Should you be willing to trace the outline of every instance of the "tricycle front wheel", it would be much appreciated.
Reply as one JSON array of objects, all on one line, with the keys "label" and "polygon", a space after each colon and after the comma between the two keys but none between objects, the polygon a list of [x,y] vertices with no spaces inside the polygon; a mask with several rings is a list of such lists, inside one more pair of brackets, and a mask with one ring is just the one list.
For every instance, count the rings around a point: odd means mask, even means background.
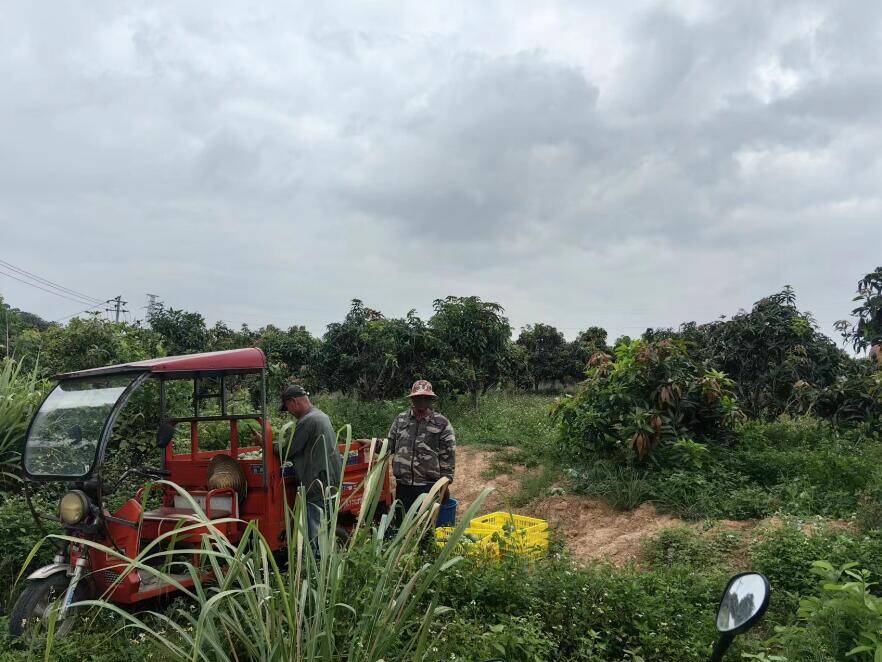
[{"label": "tricycle front wheel", "polygon": [[[29,581],[16,601],[10,613],[9,629],[13,637],[36,633],[48,627],[51,610],[58,607],[67,590],[70,579],[65,573],[60,572],[42,579]],[[54,636],[56,639],[66,636],[74,628],[77,618],[76,609],[68,609],[65,619],[56,622]],[[86,599],[87,590],[85,582],[81,581],[77,586],[73,598],[74,602]]]}]

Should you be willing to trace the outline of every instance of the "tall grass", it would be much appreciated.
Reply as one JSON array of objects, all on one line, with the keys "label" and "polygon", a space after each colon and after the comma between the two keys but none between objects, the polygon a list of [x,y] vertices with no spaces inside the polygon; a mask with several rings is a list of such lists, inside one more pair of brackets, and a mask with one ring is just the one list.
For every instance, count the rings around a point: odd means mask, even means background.
[{"label": "tall grass", "polygon": [[[256,660],[268,661],[309,660],[334,661],[419,660],[424,657],[433,621],[448,610],[427,595],[437,577],[461,560],[453,551],[469,519],[475,514],[488,490],[481,494],[437,555],[422,555],[419,548],[427,535],[431,536],[442,480],[407,512],[394,532],[386,513],[373,525],[389,460],[384,445],[363,483],[364,493],[362,511],[349,539],[343,544],[336,537],[338,513],[345,503],[330,489],[325,492],[332,505],[323,519],[318,541],[319,559],[312,555],[307,533],[305,498],[301,489],[293,509],[287,509],[286,530],[289,544],[279,559],[253,522],[247,525],[242,540],[233,545],[217,527],[231,518],[210,521],[192,498],[175,484],[159,480],[185,497],[194,511],[193,520],[149,543],[136,558],[127,558],[96,542],[85,543],[119,559],[123,574],[138,570],[142,578],[154,577],[179,589],[189,604],[170,613],[150,612],[134,615],[101,598],[77,603],[78,608],[92,606],[117,613],[129,627],[154,640],[168,659],[217,661]],[[203,528],[207,530],[198,549],[167,549],[172,539]],[[191,589],[181,584],[182,575],[194,579]],[[344,433],[347,446],[351,443],[351,429],[347,426]],[[52,644],[50,635],[46,653],[48,659]],[[72,542],[68,536],[53,536]]]},{"label": "tall grass", "polygon": [[0,359],[0,480],[4,481],[17,479],[15,467],[19,458],[30,419],[34,408],[38,403],[41,394],[36,370],[26,371],[23,362],[9,358]]}]

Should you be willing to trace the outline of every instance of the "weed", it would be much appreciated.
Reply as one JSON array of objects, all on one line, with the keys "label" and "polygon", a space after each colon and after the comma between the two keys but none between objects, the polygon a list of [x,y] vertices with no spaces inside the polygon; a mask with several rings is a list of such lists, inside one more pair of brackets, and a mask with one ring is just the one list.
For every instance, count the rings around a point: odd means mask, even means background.
[{"label": "weed", "polygon": [[725,559],[741,542],[740,534],[724,530],[710,532],[704,535],[700,534],[690,527],[678,526],[664,529],[644,544],[642,551],[642,560],[651,567],[656,568],[682,565],[689,568],[698,569],[722,565]]}]

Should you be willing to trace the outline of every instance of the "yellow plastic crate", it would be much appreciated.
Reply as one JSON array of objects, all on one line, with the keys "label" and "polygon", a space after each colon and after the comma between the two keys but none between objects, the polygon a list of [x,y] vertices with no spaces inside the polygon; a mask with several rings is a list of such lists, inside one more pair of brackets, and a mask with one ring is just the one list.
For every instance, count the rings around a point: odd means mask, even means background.
[{"label": "yellow plastic crate", "polygon": [[[486,555],[494,555],[494,551],[489,541],[494,532],[492,528],[484,526],[470,526],[465,528],[455,550],[457,554]],[[443,548],[455,527],[437,527],[435,530],[435,543],[438,548]]]},{"label": "yellow plastic crate", "polygon": [[549,543],[548,524],[546,520],[499,511],[472,519],[470,523],[470,527],[490,528],[493,532],[489,539],[483,544],[492,546],[500,555],[523,555],[531,557],[540,557],[547,552]]}]

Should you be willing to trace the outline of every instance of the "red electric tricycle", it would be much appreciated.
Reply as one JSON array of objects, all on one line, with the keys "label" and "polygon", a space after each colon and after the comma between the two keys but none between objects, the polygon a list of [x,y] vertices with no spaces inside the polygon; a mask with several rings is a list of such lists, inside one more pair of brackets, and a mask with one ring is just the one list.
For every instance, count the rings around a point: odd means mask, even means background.
[{"label": "red electric tricycle", "polygon": [[[260,349],[250,348],[163,358],[61,374],[31,422],[22,459],[23,474],[27,483],[66,483],[69,490],[60,498],[57,517],[39,513],[27,497],[34,518],[58,521],[70,537],[93,540],[132,559],[144,545],[185,522],[192,523],[192,503],[172,487],[154,481],[161,478],[179,485],[212,519],[225,520],[217,526],[232,543],[239,541],[248,523],[253,521],[275,551],[286,547],[286,504],[293,507],[296,496],[296,478],[274,450],[272,432],[266,413],[266,358]],[[120,560],[85,544],[70,543],[61,548],[53,563],[32,572],[10,615],[10,631],[17,635],[47,615],[51,605],[58,605],[56,633],[65,633],[73,619],[65,619],[70,603],[98,595],[116,604],[130,605],[176,591],[175,587],[141,575],[136,570],[121,576]],[[119,440],[118,420],[127,403],[143,398],[146,390],[158,400],[157,447],[163,450],[160,467],[129,467],[109,486],[103,469],[112,456],[111,439]],[[355,522],[361,505],[360,485],[369,470],[370,442],[354,441],[345,456],[340,522],[344,526]],[[114,489],[137,476],[145,484],[111,514],[106,504]],[[199,546],[204,530],[192,528],[175,544]],[[389,475],[385,477],[379,508],[389,510],[392,502]],[[199,443],[211,427],[210,450]],[[184,587],[194,584],[190,576],[175,577]],[[219,488],[216,472],[226,472]],[[156,507],[144,508],[150,495]],[[247,378],[250,388],[241,387]]]}]

